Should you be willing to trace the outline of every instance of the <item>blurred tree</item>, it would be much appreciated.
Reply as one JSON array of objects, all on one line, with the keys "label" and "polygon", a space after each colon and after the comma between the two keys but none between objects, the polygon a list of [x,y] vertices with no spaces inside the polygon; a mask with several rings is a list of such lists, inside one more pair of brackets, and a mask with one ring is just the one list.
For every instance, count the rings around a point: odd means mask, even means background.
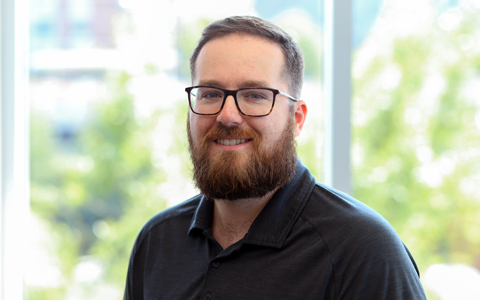
[{"label": "blurred tree", "polygon": [[[355,196],[381,213],[393,225],[414,255],[422,272],[431,264],[441,262],[461,262],[472,264],[480,250],[480,200],[477,190],[480,174],[479,150],[480,146],[480,106],[474,87],[478,85],[480,74],[480,50],[475,42],[480,35],[478,11],[466,5],[457,9],[461,22],[454,30],[446,31],[438,26],[426,36],[404,37],[393,41],[387,51],[362,62],[365,71],[354,79],[354,141],[353,145]],[[128,89],[131,74],[119,73],[108,78],[110,98],[97,104],[88,124],[81,129],[68,151],[61,150],[54,137],[52,124],[46,116],[32,110],[31,123],[31,211],[42,220],[51,235],[64,279],[57,288],[30,288],[27,294],[28,299],[65,299],[75,281],[75,270],[87,256],[100,262],[103,272],[99,283],[109,283],[119,290],[123,290],[129,255],[135,238],[145,221],[166,207],[165,185],[169,176],[156,156],[161,151],[162,161],[177,161],[180,172],[185,178],[190,176],[185,127],[187,108],[186,101],[170,109],[157,110],[145,118],[136,114],[135,99]],[[319,79],[321,62],[317,30],[293,27],[292,31],[304,50],[308,77]],[[299,155],[319,178],[320,170],[318,162],[318,134],[311,133],[299,145]],[[201,20],[202,25],[181,29],[178,40],[182,61],[186,62],[206,20]],[[180,67],[184,78],[188,72],[188,63]],[[155,150],[156,144],[162,144],[160,151]],[[364,47],[376,40],[367,40]],[[165,122],[174,124],[166,129]]]},{"label": "blurred tree", "polygon": [[177,47],[179,55],[179,60],[178,75],[182,78],[189,80],[190,78],[190,64],[189,59],[195,48],[202,34],[203,29],[214,20],[201,18],[189,23],[184,23],[178,27],[177,40]]},{"label": "blurred tree", "polygon": [[[480,253],[480,198],[477,190],[480,173],[479,151],[480,143],[479,124],[475,125],[475,120],[479,115],[480,103],[476,94],[480,80],[480,48],[474,41],[480,34],[479,10],[465,1],[463,6],[448,11],[441,18],[455,17],[459,22],[457,27],[441,28],[441,22],[432,24],[432,31],[425,35],[410,36],[394,39],[388,51],[380,52],[368,62],[362,73],[357,75],[354,81],[355,98],[354,103],[354,170],[355,196],[381,213],[394,227],[411,250],[422,272],[430,265],[436,263],[464,263],[473,266]],[[357,57],[355,63],[366,64]]]},{"label": "blurred tree", "polygon": [[[150,116],[141,118],[136,116],[133,97],[127,89],[131,76],[124,72],[110,77],[108,85],[112,98],[98,103],[88,124],[82,128],[75,139],[74,149],[70,151],[60,151],[60,147],[54,138],[51,121],[45,116],[35,111],[31,115],[31,211],[42,220],[52,236],[60,263],[60,268],[64,281],[59,289],[46,289],[34,288],[27,294],[29,299],[40,299],[44,296],[49,299],[64,299],[68,284],[72,284],[74,271],[81,257],[92,256],[99,260],[105,272],[103,279],[117,286],[122,286],[125,279],[129,255],[134,240],[143,224],[152,216],[166,207],[166,202],[157,192],[156,187],[166,180],[166,172],[152,163],[151,142],[156,138],[153,134],[161,116],[167,114],[177,114],[172,120],[178,122],[173,128],[184,128],[183,117],[178,117],[186,107],[180,106],[171,111],[153,112]],[[186,143],[186,133],[176,132],[170,147],[169,155],[175,155],[186,161],[187,156],[178,154],[177,150]],[[187,173],[189,164],[185,161],[183,173]]]}]

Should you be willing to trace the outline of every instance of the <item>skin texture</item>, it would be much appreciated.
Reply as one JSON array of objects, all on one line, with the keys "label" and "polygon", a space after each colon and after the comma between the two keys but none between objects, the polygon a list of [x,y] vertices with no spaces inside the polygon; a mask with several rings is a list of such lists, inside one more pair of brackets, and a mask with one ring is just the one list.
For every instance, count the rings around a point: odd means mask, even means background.
[{"label": "skin texture", "polygon": [[[279,45],[260,37],[242,34],[231,34],[224,37],[215,39],[207,43],[200,52],[196,64],[196,76],[193,80],[193,85],[210,85],[233,90],[245,87],[270,87],[289,93],[287,80],[283,73],[284,55]],[[292,114],[290,106],[292,101],[287,98],[278,94],[272,114],[257,118],[244,116],[238,111],[233,97],[229,96],[222,111],[217,116],[202,116],[189,112],[189,123],[192,145],[199,145],[208,132],[216,126],[238,127],[246,131],[253,130],[260,134],[262,139],[260,149],[267,150],[275,149],[283,134],[286,126],[293,117],[293,133],[296,138],[303,128],[307,112],[306,104],[302,101],[295,102]],[[224,249],[244,237],[251,224],[277,189],[260,198],[229,201],[215,199],[212,234]],[[207,141],[209,155],[212,160],[220,159],[221,154],[225,151],[237,151],[235,167],[240,168],[246,163],[254,150],[251,136],[244,136],[245,143],[232,146],[219,145],[214,139]]]}]

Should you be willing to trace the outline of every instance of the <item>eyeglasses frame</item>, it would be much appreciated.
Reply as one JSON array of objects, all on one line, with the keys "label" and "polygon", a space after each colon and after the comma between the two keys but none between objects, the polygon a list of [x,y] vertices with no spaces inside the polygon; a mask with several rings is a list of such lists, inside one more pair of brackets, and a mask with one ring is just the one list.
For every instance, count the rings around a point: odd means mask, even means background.
[{"label": "eyeglasses frame", "polygon": [[[250,117],[263,117],[269,115],[273,110],[274,105],[276,100],[276,95],[280,94],[286,97],[295,102],[299,100],[277,89],[270,88],[264,87],[248,87],[235,90],[229,90],[213,86],[199,85],[200,86],[195,86],[184,88],[188,95],[189,105],[192,112],[198,115],[218,115],[222,110],[225,104],[227,97],[231,95],[234,99],[237,108],[241,114]],[[237,99],[237,93],[243,90],[247,90],[249,89],[258,89],[269,90],[273,92],[274,96],[272,103],[272,107],[268,113],[263,115],[250,115],[243,112],[240,108]],[[195,88],[213,88],[221,90],[224,92],[224,98],[221,106],[218,112],[214,113],[201,113],[195,112],[192,106],[191,97],[191,90]]]}]

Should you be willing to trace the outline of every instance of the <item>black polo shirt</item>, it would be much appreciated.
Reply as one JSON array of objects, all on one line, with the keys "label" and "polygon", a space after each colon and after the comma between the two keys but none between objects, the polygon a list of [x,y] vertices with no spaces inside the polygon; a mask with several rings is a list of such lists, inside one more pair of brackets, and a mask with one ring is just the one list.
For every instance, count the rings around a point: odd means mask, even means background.
[{"label": "black polo shirt", "polygon": [[275,194],[256,219],[243,239],[224,250],[211,235],[211,224],[213,209],[213,202],[200,195],[156,215],[144,226],[134,245],[130,261],[124,299],[132,300],[151,299],[206,299],[369,299],[426,299],[414,260],[394,230],[385,219],[365,205],[347,195],[318,183],[305,167],[299,162],[294,180]]}]

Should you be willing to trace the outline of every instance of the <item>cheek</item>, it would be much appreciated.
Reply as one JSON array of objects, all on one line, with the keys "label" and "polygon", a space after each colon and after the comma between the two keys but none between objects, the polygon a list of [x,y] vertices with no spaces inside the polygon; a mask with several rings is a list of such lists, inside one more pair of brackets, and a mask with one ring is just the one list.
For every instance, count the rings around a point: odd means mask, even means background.
[{"label": "cheek", "polygon": [[259,124],[255,128],[262,136],[263,141],[266,146],[275,148],[281,140],[285,131],[286,127],[291,123],[291,119],[289,119],[294,117],[287,114],[278,114],[267,120],[263,124]]},{"label": "cheek", "polygon": [[[270,139],[277,140],[282,133],[285,126],[288,122],[287,115],[283,113],[284,107],[280,106],[275,107],[273,113],[268,116],[264,119],[260,117],[256,126],[261,133],[265,135],[265,138]],[[274,111],[276,107],[277,111]]]},{"label": "cheek", "polygon": [[265,119],[259,118],[257,119],[252,119],[249,125],[250,127],[260,134],[262,141],[263,147],[272,147],[271,143],[272,144],[278,139],[277,132],[281,126],[280,122],[276,121],[274,118],[270,119]]},{"label": "cheek", "polygon": [[284,126],[280,123],[265,129],[264,137],[264,141],[270,145],[270,147],[275,147],[281,137],[283,130],[282,130]]},{"label": "cheek", "polygon": [[189,119],[190,129],[192,138],[194,142],[196,142],[202,139],[213,125],[209,123],[215,123],[211,121],[212,118],[204,117],[192,114]]}]

